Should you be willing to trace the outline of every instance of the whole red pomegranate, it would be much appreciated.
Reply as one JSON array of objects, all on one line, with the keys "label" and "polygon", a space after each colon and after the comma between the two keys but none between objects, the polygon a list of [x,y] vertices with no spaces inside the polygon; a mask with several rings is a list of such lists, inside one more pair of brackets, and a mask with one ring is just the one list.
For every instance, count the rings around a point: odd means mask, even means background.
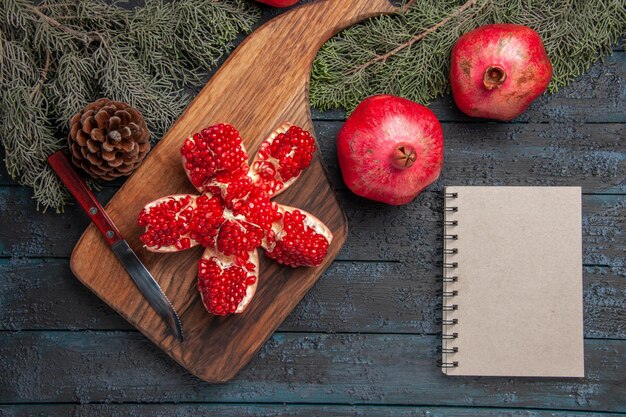
[{"label": "whole red pomegranate", "polygon": [[476,29],[460,37],[452,49],[451,59],[450,80],[453,97],[459,109],[469,116],[508,121],[523,113],[530,104],[546,90],[552,76],[552,67],[539,35],[533,30],[523,25],[507,24],[491,24]]},{"label": "whole red pomegranate", "polygon": [[409,203],[426,187],[438,178],[443,164],[443,136],[441,126],[433,112],[421,105],[400,97],[388,95],[376,95],[368,98],[361,102],[347,120],[339,133],[337,141],[338,158],[345,184],[355,193],[363,197],[393,205],[399,205]]},{"label": "whole red pomegranate", "polygon": [[287,7],[291,6],[297,3],[300,0],[257,0],[258,2],[266,4],[271,6],[280,8]]}]

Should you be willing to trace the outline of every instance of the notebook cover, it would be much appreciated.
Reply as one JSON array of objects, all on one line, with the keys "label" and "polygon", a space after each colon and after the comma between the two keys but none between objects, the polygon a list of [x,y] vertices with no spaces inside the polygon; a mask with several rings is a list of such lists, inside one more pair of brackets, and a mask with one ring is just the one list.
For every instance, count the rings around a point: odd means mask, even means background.
[{"label": "notebook cover", "polygon": [[444,276],[457,276],[458,282],[444,282],[444,305],[458,306],[455,310],[443,311],[442,371],[448,375],[584,377],[581,209],[581,189],[577,187],[446,187],[445,233],[444,248]]}]

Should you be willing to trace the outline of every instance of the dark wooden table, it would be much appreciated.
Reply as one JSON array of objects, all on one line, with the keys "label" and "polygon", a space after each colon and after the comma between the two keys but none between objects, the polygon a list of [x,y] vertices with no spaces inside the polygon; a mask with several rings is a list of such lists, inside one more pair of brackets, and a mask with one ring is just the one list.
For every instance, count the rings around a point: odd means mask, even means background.
[{"label": "dark wooden table", "polygon": [[[458,112],[449,96],[435,101],[431,107],[443,123],[447,156],[441,178],[408,206],[390,207],[356,198],[343,185],[334,150],[335,137],[345,117],[342,111],[314,113],[316,131],[323,155],[349,219],[350,237],[338,259],[248,366],[229,384],[209,385],[188,374],[79,283],[69,270],[68,256],[88,221],[75,205],[60,214],[36,212],[31,191],[15,184],[4,171],[0,172],[0,416],[346,416],[594,416],[605,413],[626,413],[626,252],[624,229],[626,197],[626,174],[624,137],[626,132],[626,53],[617,46],[613,55],[555,95],[541,97],[523,116],[509,124],[470,120]],[[586,378],[573,379],[445,377],[436,366],[439,329],[436,325],[441,253],[442,187],[448,184],[527,185],[580,185],[583,189],[584,290]],[[106,203],[120,185],[105,185],[98,197]],[[266,9],[265,20],[273,13]]]}]

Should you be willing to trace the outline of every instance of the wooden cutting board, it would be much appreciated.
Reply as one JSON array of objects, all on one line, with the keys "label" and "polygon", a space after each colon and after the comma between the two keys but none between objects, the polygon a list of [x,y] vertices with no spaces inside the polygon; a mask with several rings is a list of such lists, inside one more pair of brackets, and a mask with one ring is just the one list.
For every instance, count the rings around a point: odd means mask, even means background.
[{"label": "wooden cutting board", "polygon": [[157,254],[146,251],[138,238],[142,231],[136,224],[137,215],[147,202],[166,195],[195,192],[181,168],[179,148],[187,137],[205,127],[221,122],[233,124],[241,133],[249,154],[253,156],[264,138],[283,121],[289,121],[313,132],[308,100],[308,82],[312,63],[318,50],[326,40],[341,29],[365,18],[395,10],[387,0],[327,0],[301,6],[278,16],[258,29],[241,44],[193,101],[140,167],[125,183],[107,206],[107,211],[129,243],[159,283],[181,317],[185,341],[178,343],[139,292],[93,225],[89,226],[75,247],[71,259],[72,272],[91,290],[191,373],[208,382],[222,382],[233,378],[278,327],[335,258],[346,240],[347,222],[334,194],[318,151],[311,165],[291,188],[276,198],[278,202],[307,210],[325,222],[335,235],[325,262],[317,268],[293,268],[282,266],[265,258],[260,250],[260,278],[256,295],[244,313],[223,318],[212,316],[204,309],[196,289],[197,262],[203,251],[199,248],[172,254]]}]

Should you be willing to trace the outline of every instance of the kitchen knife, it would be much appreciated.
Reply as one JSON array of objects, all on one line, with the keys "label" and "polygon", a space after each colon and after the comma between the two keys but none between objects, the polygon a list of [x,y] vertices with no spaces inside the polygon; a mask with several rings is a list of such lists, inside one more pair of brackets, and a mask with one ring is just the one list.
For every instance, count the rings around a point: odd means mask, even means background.
[{"label": "kitchen knife", "polygon": [[104,209],[76,171],[73,166],[62,151],[58,151],[48,157],[48,162],[68,189],[103,235],[105,240],[131,277],[140,291],[179,341],[183,341],[182,327],[178,315],[158,284],[124,239]]}]

